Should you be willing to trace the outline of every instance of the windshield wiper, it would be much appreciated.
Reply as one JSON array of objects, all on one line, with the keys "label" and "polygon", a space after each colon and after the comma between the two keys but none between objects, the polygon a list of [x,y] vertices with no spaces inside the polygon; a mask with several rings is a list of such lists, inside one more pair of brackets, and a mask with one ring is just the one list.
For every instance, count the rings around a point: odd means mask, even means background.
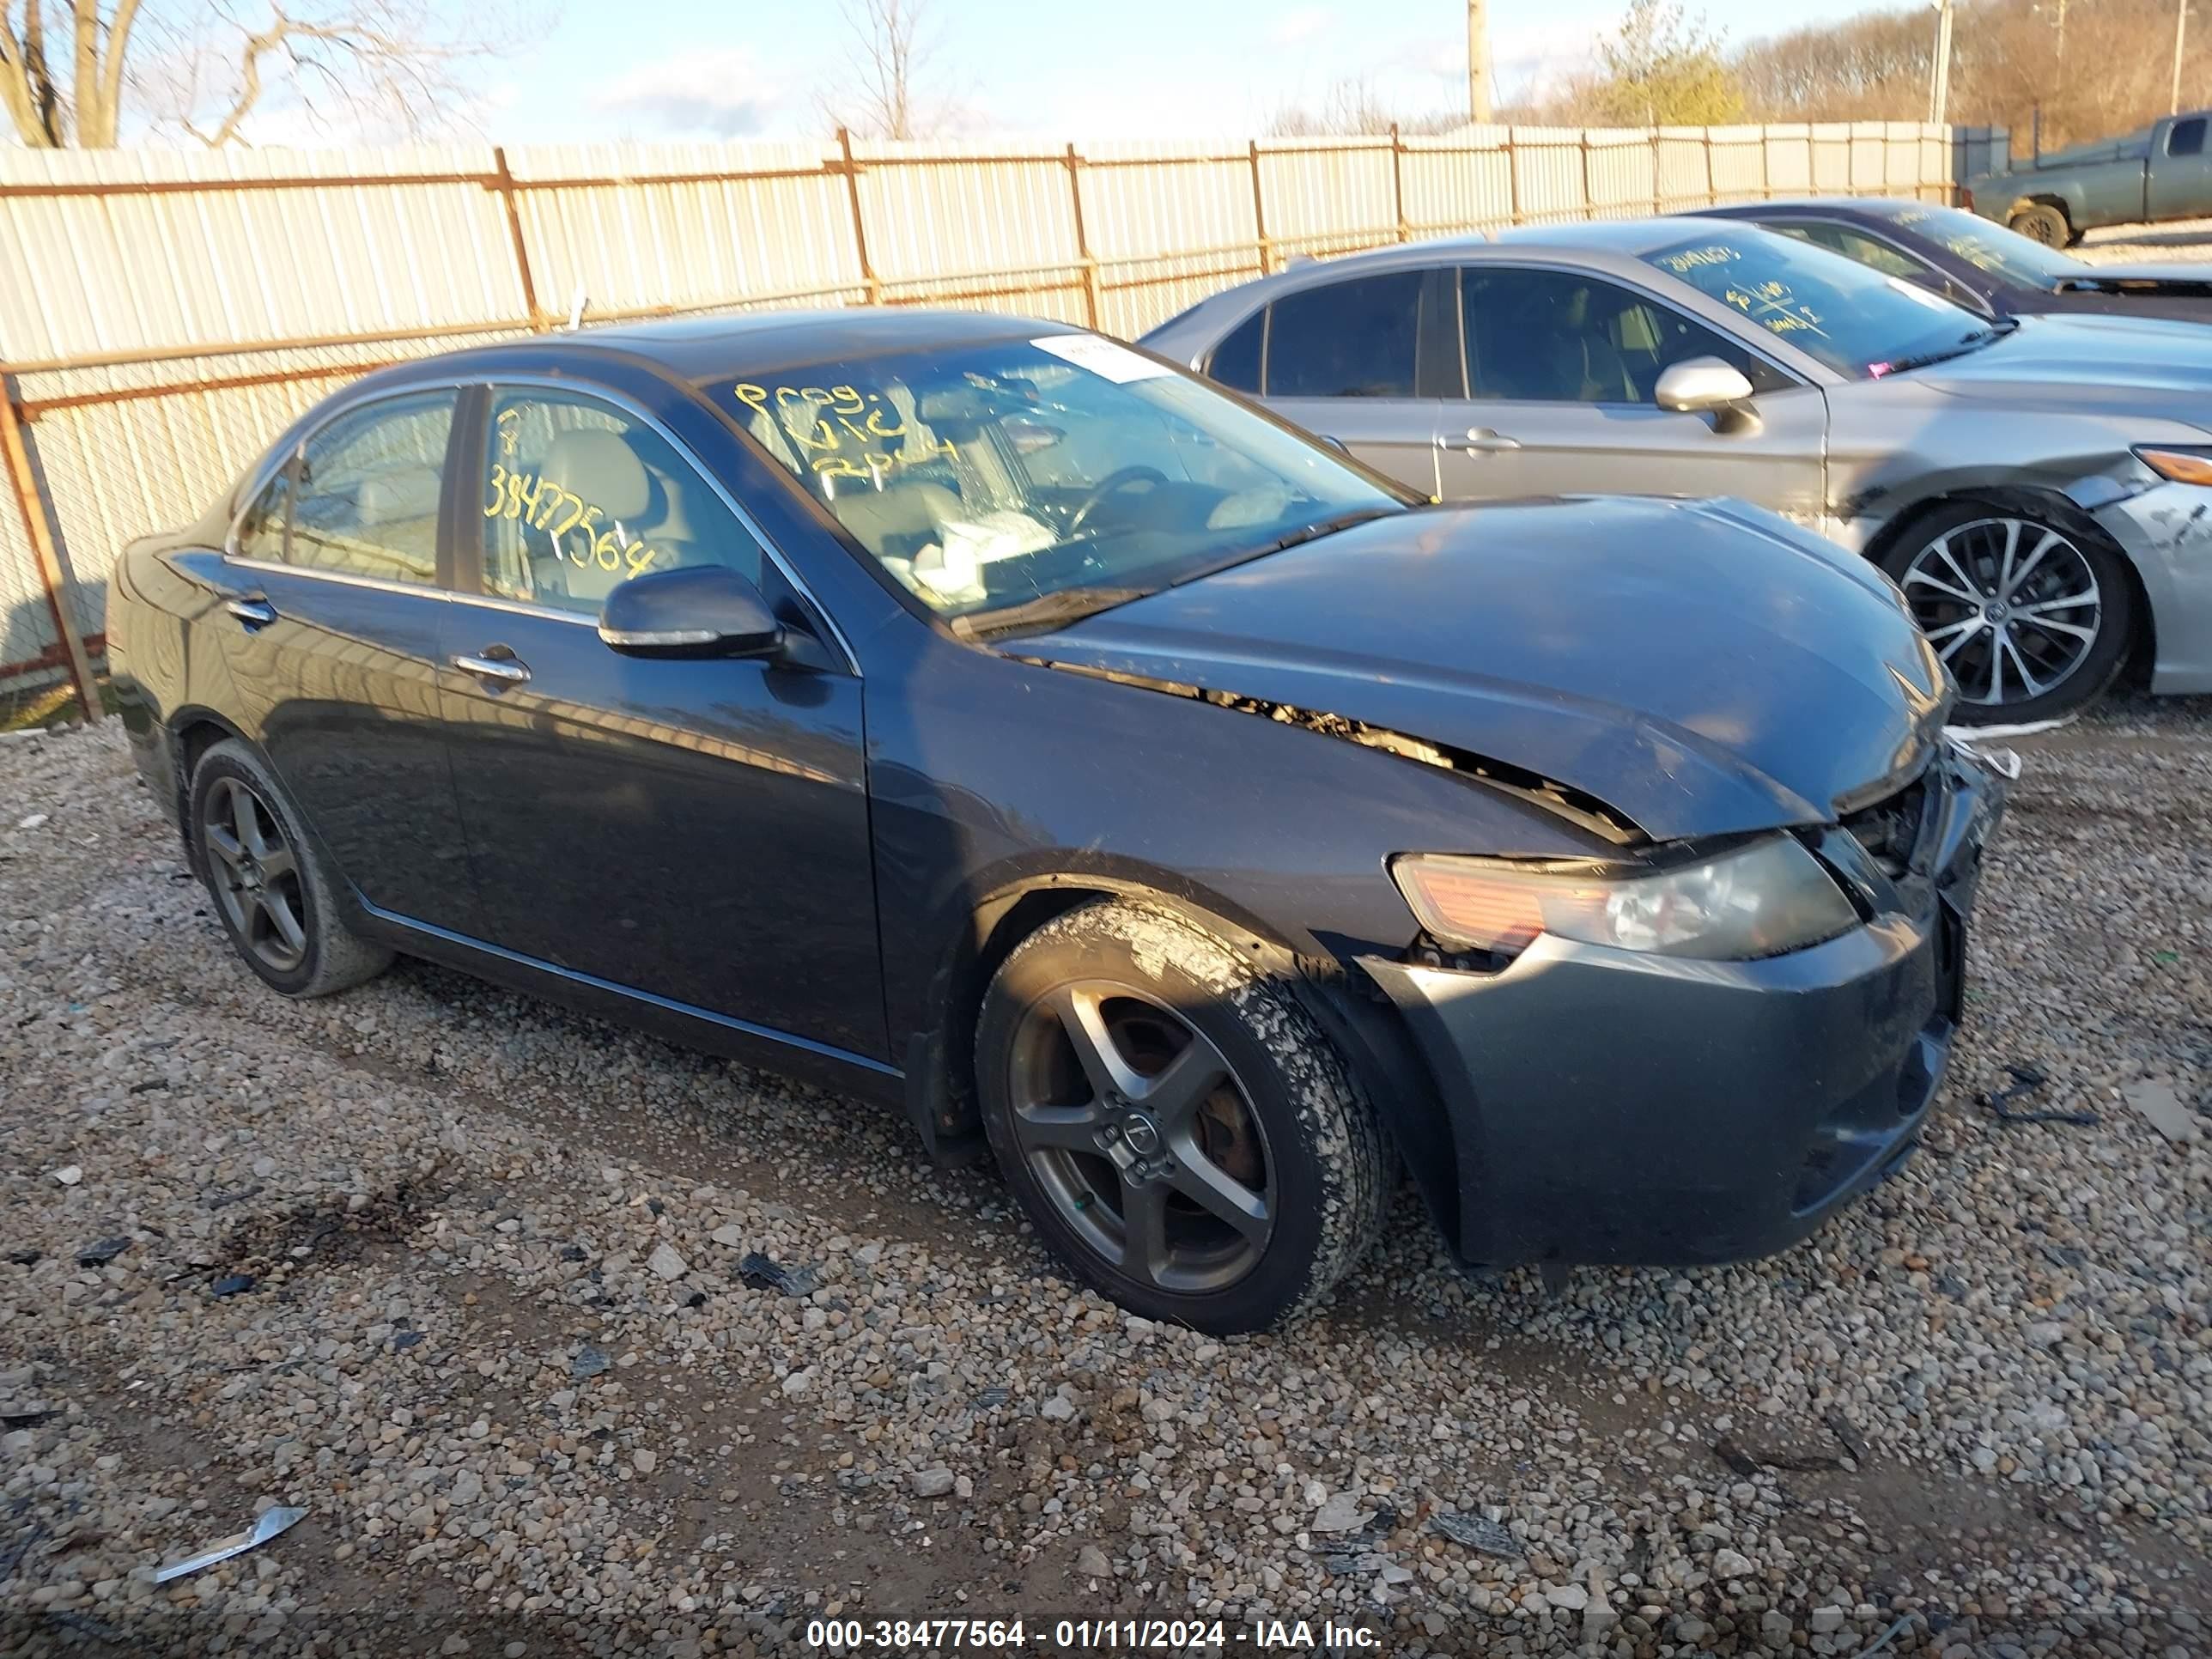
[{"label": "windshield wiper", "polygon": [[1077,586],[1045,592],[1013,605],[988,611],[964,614],[952,619],[949,626],[963,638],[979,641],[1013,633],[1054,629],[1066,626],[1093,614],[1149,596],[1158,589],[1143,586]]},{"label": "windshield wiper", "polygon": [[1366,507],[1350,510],[1304,525],[1252,547],[1243,549],[1177,579],[1173,586],[1180,586],[1264,556],[1311,542],[1370,521],[1411,509],[1402,507]]},{"label": "windshield wiper", "polygon": [[1881,367],[1883,377],[1927,367],[1974,351],[2015,331],[2020,325],[2018,318],[2007,318],[1962,337],[1951,346],[1908,356]]}]

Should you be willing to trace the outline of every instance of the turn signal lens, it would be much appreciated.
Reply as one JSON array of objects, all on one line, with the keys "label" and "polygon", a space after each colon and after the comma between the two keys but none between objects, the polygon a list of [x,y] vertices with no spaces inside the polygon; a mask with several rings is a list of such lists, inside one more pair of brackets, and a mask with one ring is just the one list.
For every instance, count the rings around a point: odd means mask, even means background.
[{"label": "turn signal lens", "polygon": [[1841,890],[1812,854],[1790,836],[1775,836],[1707,859],[1650,872],[1588,872],[1440,854],[1408,854],[1393,861],[1393,874],[1420,924],[1441,944],[1510,957],[1520,954],[1540,933],[1620,949],[1704,960],[1747,960],[1778,955],[1832,939],[1856,924],[1857,915]]},{"label": "turn signal lens", "polygon": [[2212,448],[2145,447],[2139,447],[2134,452],[2153,471],[2169,481],[2194,485],[2212,487]]}]

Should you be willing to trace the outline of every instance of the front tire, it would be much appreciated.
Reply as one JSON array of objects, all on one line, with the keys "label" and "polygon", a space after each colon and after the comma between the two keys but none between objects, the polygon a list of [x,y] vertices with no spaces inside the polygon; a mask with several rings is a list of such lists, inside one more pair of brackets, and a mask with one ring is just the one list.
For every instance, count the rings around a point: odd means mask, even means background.
[{"label": "front tire", "polygon": [[2038,721],[2074,712],[2106,690],[2125,660],[2135,626],[2135,589],[2123,554],[2092,526],[2062,517],[1960,501],[1916,522],[1890,547],[1881,564],[1903,591],[1917,623],[1959,684],[1960,700],[1954,718],[1965,726]]},{"label": "front tire", "polygon": [[270,986],[287,996],[305,999],[331,994],[371,979],[391,963],[393,953],[349,932],[336,876],[303,830],[303,820],[286,792],[256,752],[234,738],[211,745],[191,773],[186,823],[191,833],[191,849],[222,927],[246,964]]},{"label": "front tire", "polygon": [[1043,1238],[1082,1279],[1134,1312],[1219,1334],[1261,1329],[1294,1317],[1321,1302],[1379,1233],[1390,1164],[1380,1128],[1340,1056],[1293,994],[1222,941],[1178,917],[1128,901],[1091,903],[1051,921],[1015,948],[987,989],[976,1035],[976,1072],[983,1121],[999,1165]]}]

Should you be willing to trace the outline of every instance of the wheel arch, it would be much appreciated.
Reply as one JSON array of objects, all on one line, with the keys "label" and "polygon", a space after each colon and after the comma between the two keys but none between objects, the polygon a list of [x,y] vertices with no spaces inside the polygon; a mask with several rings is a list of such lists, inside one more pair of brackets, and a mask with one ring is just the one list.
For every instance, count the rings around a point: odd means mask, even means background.
[{"label": "wheel arch", "polygon": [[2039,514],[2051,519],[2070,534],[2092,538],[2115,550],[2131,588],[2130,630],[2122,672],[2130,679],[2139,677],[2155,658],[2155,622],[2146,584],[2131,550],[2098,524],[2094,515],[2063,489],[2007,481],[1949,488],[1919,498],[1893,515],[1862,547],[1864,556],[1879,565],[1917,526],[1946,508],[1964,505],[2027,514]]},{"label": "wheel arch", "polygon": [[1229,945],[1288,988],[1335,1048],[1390,1141],[1413,1172],[1435,1221],[1455,1248],[1461,1236],[1457,1149],[1449,1115],[1414,1037],[1388,997],[1354,965],[1296,948],[1289,939],[1226,896],[1160,872],[1126,870],[1034,870],[1005,881],[974,902],[933,975],[927,1005],[934,1024],[905,1040],[908,1112],[932,1152],[957,1163],[982,1156],[983,1139],[975,1097],[975,1036],[985,991],[1001,964],[1020,943],[1054,919],[1085,904],[1124,898],[1159,908]]},{"label": "wheel arch", "polygon": [[174,771],[179,824],[189,846],[191,837],[185,808],[189,803],[191,775],[209,749],[222,740],[235,740],[253,747],[251,741],[234,722],[204,706],[192,705],[174,712],[167,722],[175,762]]},{"label": "wheel arch", "polygon": [[2072,241],[2078,239],[2083,228],[2079,222],[2076,202],[2066,193],[2045,188],[2021,193],[2014,197],[2006,210],[2004,222],[2009,227],[2012,219],[2027,208],[2037,206],[2049,207],[2057,211],[2067,225],[2070,246]]}]

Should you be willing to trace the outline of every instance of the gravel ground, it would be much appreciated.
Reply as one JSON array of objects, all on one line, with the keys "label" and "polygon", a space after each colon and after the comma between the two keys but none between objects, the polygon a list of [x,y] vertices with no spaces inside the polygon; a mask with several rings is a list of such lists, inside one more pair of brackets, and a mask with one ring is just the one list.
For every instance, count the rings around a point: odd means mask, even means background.
[{"label": "gravel ground", "polygon": [[2091,262],[2197,262],[2212,259],[2212,220],[2191,220],[2155,224],[2105,228],[2087,233],[2081,242],[2069,251]]},{"label": "gravel ground", "polygon": [[[1857,1652],[1903,1621],[1886,1652],[2190,1655],[2203,1651],[2201,1562],[2212,1530],[2208,1145],[2200,1137],[2212,1067],[2212,702],[2127,702],[2021,747],[2027,764],[1987,882],[1970,1023],[1923,1157],[1803,1247],[1763,1266],[1692,1273],[1588,1272],[1553,1295],[1525,1273],[1467,1276],[1448,1264],[1410,1198],[1331,1310],[1286,1336],[1220,1341],[1137,1321],[1056,1277],[990,1175],[935,1172],[889,1117],[411,963],[344,998],[301,1006],[275,998],[231,957],[114,727],[0,743],[0,1650],[32,1653],[692,1654],[799,1650],[812,1616],[1355,1618],[1395,1654]],[[278,1503],[309,1512],[283,1537],[217,1570],[156,1588],[152,1570]],[[2039,1108],[2096,1113],[2094,1124],[2000,1125],[1976,1100],[2014,1060],[2048,1070]],[[1454,1540],[1471,1517],[1510,1533],[1495,1554]],[[749,1283],[752,1251],[813,1281]]]}]

